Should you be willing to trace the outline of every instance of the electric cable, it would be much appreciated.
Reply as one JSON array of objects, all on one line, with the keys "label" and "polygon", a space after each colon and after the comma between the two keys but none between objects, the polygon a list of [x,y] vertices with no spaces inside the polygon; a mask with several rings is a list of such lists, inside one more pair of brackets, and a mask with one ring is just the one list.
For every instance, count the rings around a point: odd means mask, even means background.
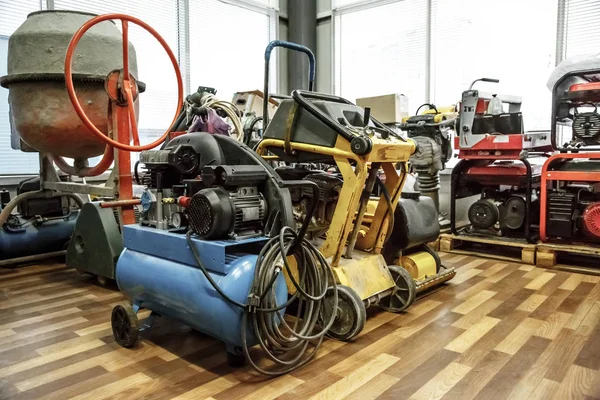
[{"label": "electric cable", "polygon": [[238,141],[243,141],[244,134],[242,125],[238,114],[238,110],[236,106],[232,103],[228,101],[222,100],[217,99],[213,94],[207,94],[203,96],[201,101],[203,106],[214,109],[218,108],[222,109],[232,122],[235,131],[237,136],[236,137]]},{"label": "electric cable", "polygon": [[[258,256],[247,304],[243,304],[232,299],[223,292],[203,264],[197,249],[192,240],[193,230],[187,232],[186,239],[198,266],[209,282],[226,301],[243,310],[241,334],[244,354],[252,368],[262,374],[273,377],[283,375],[308,363],[314,356],[327,332],[333,324],[337,313],[332,311],[329,321],[322,321],[325,296],[330,292],[333,296],[333,310],[337,310],[338,300],[335,278],[328,262],[314,245],[298,235],[292,228],[284,227],[278,236],[271,238],[265,245]],[[288,278],[297,291],[283,304],[278,305],[275,284],[284,267],[287,272]],[[259,343],[266,356],[278,366],[272,369],[266,369],[257,365],[250,355],[248,342],[252,333]],[[283,316],[283,310],[296,300],[298,305],[294,323],[290,325]],[[288,256],[295,256],[299,281],[294,276],[294,272],[288,261]],[[287,253],[293,245],[296,249],[293,254]],[[252,327],[254,332],[248,333],[249,323]],[[332,291],[328,290],[330,282]]]}]

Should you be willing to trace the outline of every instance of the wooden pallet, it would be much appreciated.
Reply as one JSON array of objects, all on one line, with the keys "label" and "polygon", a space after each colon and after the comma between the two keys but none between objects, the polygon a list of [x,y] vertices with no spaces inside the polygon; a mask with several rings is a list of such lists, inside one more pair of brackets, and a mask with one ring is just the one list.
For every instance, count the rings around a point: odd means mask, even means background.
[{"label": "wooden pallet", "polygon": [[427,245],[435,251],[439,251],[440,249],[440,238],[439,238],[432,242],[427,243],[429,244]]},{"label": "wooden pallet", "polygon": [[600,247],[580,244],[563,244],[539,243],[537,247],[537,257],[536,266],[546,268],[562,270],[596,275],[600,275]]},{"label": "wooden pallet", "polygon": [[536,253],[536,245],[527,243],[525,240],[521,241],[510,238],[493,238],[463,235],[443,234],[440,237],[440,251],[490,258],[533,265],[535,265]]}]

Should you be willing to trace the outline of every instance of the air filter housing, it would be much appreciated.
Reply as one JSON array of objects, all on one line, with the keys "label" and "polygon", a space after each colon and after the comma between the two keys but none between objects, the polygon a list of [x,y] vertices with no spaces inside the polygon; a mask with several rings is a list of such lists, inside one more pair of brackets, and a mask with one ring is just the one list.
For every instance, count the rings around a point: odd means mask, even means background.
[{"label": "air filter housing", "polygon": [[596,111],[592,112],[576,113],[573,120],[572,126],[574,137],[578,139],[587,145],[596,145],[600,144],[600,116]]},{"label": "air filter housing", "polygon": [[227,192],[223,187],[202,189],[192,197],[187,212],[190,228],[201,238],[207,240],[215,240],[261,233],[266,212],[266,203],[262,195],[256,192],[250,195],[243,195]]}]

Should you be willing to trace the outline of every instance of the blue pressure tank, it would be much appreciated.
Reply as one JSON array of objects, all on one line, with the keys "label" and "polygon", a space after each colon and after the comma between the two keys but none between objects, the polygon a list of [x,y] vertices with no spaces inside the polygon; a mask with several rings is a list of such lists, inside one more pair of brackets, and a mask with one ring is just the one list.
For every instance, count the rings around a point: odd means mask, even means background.
[{"label": "blue pressure tank", "polygon": [[[188,245],[185,234],[175,233],[148,227],[130,225],[123,228],[124,244],[125,248],[118,260],[116,268],[116,280],[120,289],[131,301],[134,305],[180,320],[195,329],[223,341],[227,346],[239,347],[243,345],[241,336],[242,310],[224,299],[213,287],[199,268]],[[244,240],[209,241],[192,239],[203,263],[222,291],[235,301],[245,304],[251,287],[258,253],[266,242],[266,238],[252,238]],[[278,304],[283,304],[287,299],[287,289],[284,277],[281,273],[275,283],[275,291]],[[252,328],[248,325],[246,341],[249,347],[257,344]]]},{"label": "blue pressure tank", "polygon": [[9,259],[64,250],[67,243],[69,241],[74,228],[78,213],[78,211],[74,211],[69,215],[64,218],[54,219],[42,222],[27,221],[17,216],[15,216],[12,222],[4,225],[0,230],[0,260]]}]

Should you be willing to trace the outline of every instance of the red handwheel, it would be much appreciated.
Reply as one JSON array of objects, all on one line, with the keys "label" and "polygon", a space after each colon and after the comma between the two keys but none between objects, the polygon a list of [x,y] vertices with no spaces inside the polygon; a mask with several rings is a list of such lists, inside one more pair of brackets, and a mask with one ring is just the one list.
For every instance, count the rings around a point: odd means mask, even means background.
[{"label": "red handwheel", "polygon": [[[128,33],[128,22],[133,23],[143,28],[157,39],[169,56],[175,71],[178,89],[178,101],[175,115],[171,123],[171,128],[176,120],[182,106],[183,92],[182,78],[176,58],[166,42],[154,29],[144,22],[134,17],[122,14],[105,14],[93,18],[83,24],[73,36],[67,49],[65,61],[65,81],[68,94],[76,112],[82,121],[91,131],[95,135],[108,145],[122,150],[138,152],[156,147],[164,141],[171,130],[170,128],[158,139],[150,144],[140,145],[134,106],[134,100],[137,96],[137,85],[134,78],[129,74]],[[133,145],[112,139],[98,129],[86,115],[76,95],[72,75],[72,61],[74,52],[81,38],[90,28],[99,23],[108,20],[118,20],[122,21],[123,51],[123,71],[109,74],[106,83],[106,88],[109,95],[114,100],[121,98],[119,105],[127,106],[128,124],[131,134],[129,138],[133,138]],[[123,120],[118,125],[123,126]]]}]

